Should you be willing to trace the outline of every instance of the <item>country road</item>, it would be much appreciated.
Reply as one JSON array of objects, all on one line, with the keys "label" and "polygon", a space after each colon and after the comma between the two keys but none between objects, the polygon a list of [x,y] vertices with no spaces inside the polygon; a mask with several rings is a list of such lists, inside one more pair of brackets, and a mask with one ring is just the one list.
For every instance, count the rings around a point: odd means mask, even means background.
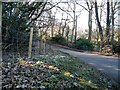
[{"label": "country road", "polygon": [[52,46],[50,47],[54,50],[58,50],[69,54],[75,57],[77,57],[81,60],[95,67],[99,70],[107,75],[111,78],[118,82],[120,82],[118,78],[119,75],[120,77],[120,74],[118,74],[118,71],[120,71],[120,68],[118,68],[118,63],[119,63],[120,66],[120,61],[118,62],[118,58],[116,57],[109,56],[105,56],[94,54],[92,54],[84,52],[80,52],[74,51],[67,49],[56,46]]}]

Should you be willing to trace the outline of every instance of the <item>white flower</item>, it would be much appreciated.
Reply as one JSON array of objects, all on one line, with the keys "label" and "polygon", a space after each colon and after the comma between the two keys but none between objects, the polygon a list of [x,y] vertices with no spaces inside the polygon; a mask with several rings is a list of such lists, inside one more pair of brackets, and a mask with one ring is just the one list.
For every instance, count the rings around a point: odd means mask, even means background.
[{"label": "white flower", "polygon": [[60,58],[64,58],[66,56],[60,56]]},{"label": "white flower", "polygon": [[70,72],[64,72],[65,77],[66,76],[70,76],[71,75]]},{"label": "white flower", "polygon": [[52,69],[55,67],[51,65],[47,68]]},{"label": "white flower", "polygon": [[41,89],[45,89],[45,86],[40,86]]},{"label": "white flower", "polygon": [[56,67],[54,67],[54,70],[58,71],[60,70]]},{"label": "white flower", "polygon": [[40,61],[37,61],[36,64],[42,64],[44,62]]},{"label": "white flower", "polygon": [[71,73],[70,77],[74,78],[74,77]]},{"label": "white flower", "polygon": [[90,79],[88,82],[88,83],[92,83]]},{"label": "white flower", "polygon": [[17,85],[16,88],[20,88],[20,85]]},{"label": "white flower", "polygon": [[55,77],[57,76],[53,75],[50,77],[57,78]]}]

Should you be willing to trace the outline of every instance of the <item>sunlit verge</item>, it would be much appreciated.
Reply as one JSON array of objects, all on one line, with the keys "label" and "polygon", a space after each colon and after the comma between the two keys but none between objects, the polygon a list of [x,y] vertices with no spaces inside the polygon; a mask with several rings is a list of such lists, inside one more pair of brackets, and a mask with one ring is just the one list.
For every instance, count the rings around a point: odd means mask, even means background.
[{"label": "sunlit verge", "polygon": [[[40,55],[38,58],[34,57],[32,59],[22,58],[18,58],[17,62],[14,63],[14,65],[9,62],[7,64],[3,64],[1,67],[4,72],[3,75],[4,79],[3,80],[3,89],[8,88],[13,88],[11,89],[18,88],[36,88],[51,90],[62,90],[65,88],[70,88],[65,90],[86,90],[104,90],[112,87],[113,83],[111,81],[109,82],[106,77],[101,74],[93,68],[92,68],[83,62],[82,62],[76,58],[72,57],[69,55],[56,51],[50,51],[45,55]],[[11,82],[8,81],[12,79],[12,82],[10,81]]]},{"label": "sunlit verge", "polygon": [[[37,62],[30,61],[26,61],[21,58],[19,58],[18,62],[20,65],[34,67],[36,66],[46,68],[52,70],[57,71],[61,74],[62,73],[64,77],[75,79],[76,79],[81,83],[79,84],[82,84],[90,87],[96,89],[98,88],[96,84],[95,84],[90,80],[88,81],[79,77],[76,78],[75,76],[68,71],[61,70],[57,67],[51,64],[44,63],[43,61],[35,61]],[[76,86],[80,83],[78,83],[74,82],[73,84]],[[54,58],[58,57],[56,58],[64,57],[66,56],[57,56]],[[50,84],[46,82],[43,84],[47,85]],[[45,86],[42,86],[42,88],[45,88]],[[55,77],[53,74],[52,77]]]}]

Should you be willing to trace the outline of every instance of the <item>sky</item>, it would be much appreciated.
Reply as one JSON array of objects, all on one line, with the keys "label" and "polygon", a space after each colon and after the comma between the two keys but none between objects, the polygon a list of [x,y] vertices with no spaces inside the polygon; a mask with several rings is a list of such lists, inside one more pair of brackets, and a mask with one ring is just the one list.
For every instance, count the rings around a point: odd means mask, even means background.
[{"label": "sky", "polygon": [[[76,10],[75,8],[76,12],[76,15],[80,15],[79,14],[81,15],[77,18],[77,30],[79,30],[86,31],[84,30],[88,29],[88,12],[84,9],[78,5],[76,5]],[[67,6],[68,4],[64,4],[64,3],[58,5],[61,7],[65,7],[67,10],[69,8],[69,12],[70,10],[71,12],[68,13],[73,17],[73,15],[74,15],[71,9],[72,8],[73,10],[73,4],[74,0],[49,0],[48,1],[54,2],[52,3],[62,1],[63,2],[67,2],[65,1],[69,2],[69,3],[69,7]],[[61,21],[62,15],[63,12],[58,9],[57,10],[54,8],[52,9],[53,15],[56,11],[55,18],[58,19],[59,23]],[[85,0],[75,0],[76,1],[77,1],[81,4],[87,8],[87,6],[85,2]],[[102,19],[105,21],[101,23],[103,24],[102,25],[106,26],[105,25],[106,17],[104,12]],[[96,28],[95,19],[93,19],[93,24],[92,25],[93,29]],[[67,15],[65,12],[63,15],[63,19],[66,19]],[[103,0],[97,0],[98,4],[99,5],[102,1]],[[70,25],[72,29],[73,23],[70,24]],[[68,18],[70,19],[71,18],[68,14]],[[95,14],[93,12],[93,14],[95,18]],[[112,0],[115,1],[117,0]],[[35,0],[31,0],[33,1]],[[71,20],[73,20],[72,18]],[[94,8],[93,9],[94,11]],[[105,9],[106,11],[106,8]]]},{"label": "sky", "polygon": [[[79,15],[79,17],[77,18],[77,29],[82,29],[82,30],[88,29],[88,12],[85,10],[82,9],[80,6],[77,5],[76,7],[76,15]],[[58,19],[59,21],[61,21],[62,15],[63,12],[58,10],[58,12],[56,14],[55,17],[56,17],[56,19]],[[63,14],[63,18],[65,19],[67,17],[67,14],[66,13]],[[74,16],[73,12],[70,12],[70,14],[71,16]],[[64,7],[65,6],[65,4],[62,4],[59,6]],[[57,11],[55,9],[53,9],[53,13]],[[73,26],[73,23],[70,24],[70,26]],[[92,26],[95,28],[95,25]],[[71,7],[72,7],[72,3],[71,3]],[[83,3],[84,6],[86,5]],[[68,16],[70,18],[71,18],[69,15]],[[72,21],[73,19],[71,19]],[[81,10],[82,10],[82,11]],[[81,12],[80,12],[81,11]]]},{"label": "sky", "polygon": [[[80,16],[78,17],[78,19],[77,19],[77,30],[82,30],[82,31],[85,31],[85,29],[88,29],[88,12],[84,9],[83,11],[81,7],[77,5],[76,7],[78,8],[76,8],[76,15],[80,14]],[[62,12],[59,12],[59,10],[57,10],[58,12],[56,13],[56,15],[55,15],[57,19],[59,19],[59,21],[61,20],[62,17],[62,14],[61,14]],[[103,26],[105,26],[107,24],[105,22],[106,21],[106,16],[105,16],[106,14],[104,11],[102,16],[102,20],[105,20],[102,23]],[[80,1],[80,4],[84,5],[86,7],[88,6],[86,5],[84,0],[79,0]],[[96,28],[95,19],[93,18],[93,25],[92,26],[93,26],[93,29]],[[67,5],[63,4],[60,5],[61,7],[67,7]],[[98,6],[101,3],[102,0],[97,0],[98,1]],[[63,15],[64,20],[67,17],[66,14]],[[77,11],[79,11],[82,10],[81,14],[80,12],[77,13]],[[73,12],[70,12],[71,15],[73,16]],[[55,9],[53,9],[53,12],[57,11]],[[73,26],[73,23],[70,24],[71,26]],[[70,4],[72,8],[73,8],[72,4]],[[95,14],[93,13],[94,17],[95,17]],[[105,8],[105,10],[107,9]],[[115,1],[115,0],[112,1]],[[100,12],[97,12],[100,13]],[[93,9],[94,10],[94,8]],[[98,10],[99,11],[99,10]],[[70,18],[70,17],[69,17]]]}]

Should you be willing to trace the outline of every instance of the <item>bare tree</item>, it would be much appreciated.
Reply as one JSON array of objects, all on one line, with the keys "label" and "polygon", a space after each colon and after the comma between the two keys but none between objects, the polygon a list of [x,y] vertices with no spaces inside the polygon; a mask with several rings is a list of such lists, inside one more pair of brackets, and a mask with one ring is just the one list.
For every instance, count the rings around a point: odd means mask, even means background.
[{"label": "bare tree", "polygon": [[99,35],[97,22],[96,23],[96,27],[97,37],[96,35],[97,42],[97,46],[99,44],[98,40],[99,42]]},{"label": "bare tree", "polygon": [[64,19],[65,21],[63,26],[62,27],[62,35],[64,38],[64,34],[67,23],[68,19],[68,15],[66,19]]},{"label": "bare tree", "polygon": [[87,6],[88,7],[86,7],[81,4],[77,3],[79,5],[85,9],[87,12],[88,10],[88,25],[89,29],[88,40],[91,41],[92,31],[92,20],[93,8],[93,4],[94,6],[93,0],[85,0],[85,2]]},{"label": "bare tree", "polygon": [[[67,7],[68,8],[63,8],[59,6],[56,7],[58,8],[67,14],[73,21],[71,22],[73,22],[73,26],[71,32],[72,30],[71,35],[71,42],[74,42],[72,41],[76,42],[77,32],[77,25],[76,21],[79,16],[80,16],[81,12],[83,9],[81,11],[80,8],[78,12],[76,8],[77,8],[77,3],[79,2],[76,1],[71,2],[69,3],[70,2],[65,2],[65,3]],[[78,13],[79,11],[79,15]],[[73,39],[74,37],[74,41]],[[72,14],[71,15],[71,13],[72,13]],[[76,19],[76,17],[77,17],[77,18]]]},{"label": "bare tree", "polygon": [[[104,15],[103,14],[105,5],[105,1],[103,0],[99,3],[101,4],[98,6],[99,10],[99,16],[98,14],[99,18],[99,22],[102,23],[104,21],[102,20]],[[96,18],[96,13],[97,12],[93,11],[94,13],[95,14],[91,16],[93,16],[92,23],[94,22],[96,25],[96,39],[97,43],[95,44],[99,44],[99,39],[100,37],[98,24]],[[94,2],[93,6],[95,4]],[[94,21],[93,22],[93,20],[94,20]],[[102,28],[102,25],[101,26]],[[103,38],[104,38],[104,37],[103,36]]]},{"label": "bare tree", "polygon": [[112,27],[111,25],[112,29],[111,27],[112,31],[111,41],[112,43],[112,52],[114,55],[114,29],[115,23],[114,25],[115,21],[115,15],[116,11],[117,1],[115,2],[112,1],[114,0],[111,0],[111,19]]},{"label": "bare tree", "polygon": [[61,30],[63,17],[63,13],[62,12],[62,16],[59,27],[58,34],[61,35]]},{"label": "bare tree", "polygon": [[53,37],[54,31],[54,26],[55,20],[55,16],[55,15],[51,17],[53,17],[51,23],[51,37]]},{"label": "bare tree", "polygon": [[[1,36],[2,28],[2,2],[0,0],[0,63],[2,63],[2,36],[1,38],[2,34]],[[2,78],[0,78],[0,89],[3,89],[1,88],[2,84],[1,81],[2,83]],[[2,71],[0,69],[0,77],[2,73],[1,74]]]},{"label": "bare tree", "polygon": [[103,43],[103,32],[99,18],[98,14],[98,10],[97,1],[95,0],[95,10],[96,18],[99,30],[100,38],[101,42],[100,43],[100,53],[102,51]]},{"label": "bare tree", "polygon": [[66,35],[65,33],[67,40],[68,43],[68,39],[69,35],[68,37],[70,29],[69,24],[66,28]]},{"label": "bare tree", "polygon": [[120,57],[120,20],[119,22],[120,14],[120,8],[119,10],[120,6],[120,2],[118,2],[118,8],[119,6],[118,11],[118,57]]},{"label": "bare tree", "polygon": [[[0,0],[0,54],[1,56],[2,48],[1,49],[2,42],[2,36],[1,38],[2,30],[2,2]],[[0,58],[1,58],[1,57],[0,56]]]},{"label": "bare tree", "polygon": [[[43,28],[43,30],[46,30],[45,32],[45,33],[44,37],[46,34],[47,29],[48,29],[49,26],[50,28],[50,23],[47,22],[47,20],[49,20],[48,16],[46,21],[46,16],[44,16],[44,12],[48,12],[47,13],[54,7],[60,3],[61,2],[54,3],[56,4],[52,4],[49,2],[44,2],[43,5],[42,5],[40,10],[38,9],[37,11],[33,11],[33,12],[30,16],[31,19],[30,20],[28,23],[29,26],[33,21],[35,24],[35,21],[40,21],[42,22],[42,27],[38,27],[41,28]],[[28,54],[28,58],[31,58],[32,48],[32,44],[33,32],[33,28],[30,30],[29,46]],[[39,47],[41,47],[43,43],[43,53],[45,53],[46,49],[46,40],[45,39],[47,38],[45,38],[42,40],[43,35],[41,33],[41,41],[39,45],[41,46]],[[38,17],[41,17],[43,14],[43,20],[41,21],[41,19]],[[54,21],[53,20],[52,26],[55,26],[53,25]],[[45,28],[46,26],[48,28],[46,29]],[[52,33],[53,36],[53,31],[51,31]],[[36,26],[32,26],[34,27]],[[37,6],[36,7],[37,9]],[[50,13],[49,14],[50,16]]]},{"label": "bare tree", "polygon": [[75,37],[74,38],[75,46],[76,48],[77,36],[77,16],[76,14],[75,23]]},{"label": "bare tree", "polygon": [[91,0],[88,1],[90,2],[86,1],[86,3],[88,7],[89,16],[88,17],[88,23],[89,31],[88,40],[91,41],[92,31],[92,18],[93,6],[93,1]]},{"label": "bare tree", "polygon": [[107,0],[107,14],[106,27],[106,42],[109,47],[109,45],[110,33],[110,2],[111,1]]},{"label": "bare tree", "polygon": [[31,28],[30,32],[29,45],[28,54],[28,58],[31,58],[32,46],[33,33],[33,28]]},{"label": "bare tree", "polygon": [[[75,29],[75,22],[76,18],[75,20],[76,16],[75,18],[76,14],[76,11],[75,13],[76,7],[75,2],[72,4],[74,5],[73,8],[73,16],[74,14],[73,20],[74,18],[73,23],[73,27],[72,31],[71,42],[72,42],[73,37]],[[76,42],[76,37],[74,38],[75,40],[74,41]],[[75,34],[75,36],[76,36],[76,35]]]},{"label": "bare tree", "polygon": [[[35,23],[34,21],[37,20],[41,15],[43,13],[43,11],[47,3],[45,2],[45,4],[41,8],[40,12],[39,10],[36,11],[35,9],[31,14],[31,15],[29,15],[30,21],[28,22],[28,25],[33,24],[31,29],[30,29],[30,36],[29,36],[29,48],[28,48],[28,58],[31,58],[32,55],[32,44],[34,43],[32,41],[33,41],[33,28],[35,28],[35,25],[34,24]],[[37,12],[38,14],[36,14]],[[37,6],[36,6],[37,9]],[[36,4],[37,5],[37,4]],[[34,6],[34,5],[33,6]],[[33,23],[34,22],[34,23]]]}]

